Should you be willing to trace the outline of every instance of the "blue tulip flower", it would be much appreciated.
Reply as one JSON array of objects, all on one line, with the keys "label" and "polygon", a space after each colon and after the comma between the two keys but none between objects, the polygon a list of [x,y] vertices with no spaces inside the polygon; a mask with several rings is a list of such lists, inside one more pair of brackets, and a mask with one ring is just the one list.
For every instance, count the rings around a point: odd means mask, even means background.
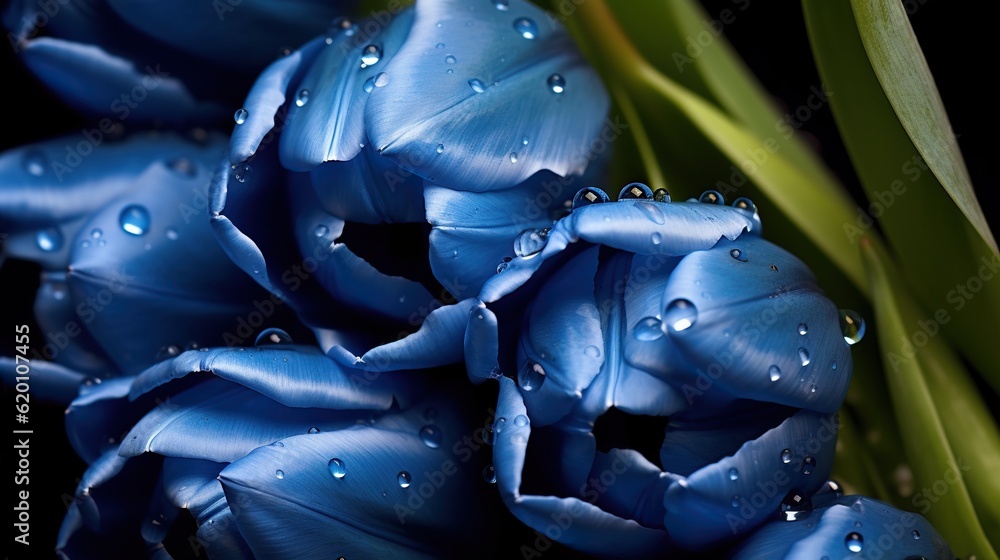
[{"label": "blue tulip flower", "polygon": [[518,253],[484,286],[479,304],[471,309],[465,341],[468,373],[474,381],[500,380],[495,458],[499,487],[506,504],[518,518],[550,539],[592,554],[641,557],[674,549],[709,550],[748,534],[777,514],[790,495],[811,496],[823,487],[832,468],[838,425],[835,415],[846,393],[852,368],[849,346],[864,333],[843,332],[842,321],[856,316],[839,310],[821,293],[810,271],[798,259],[760,237],[761,225],[753,203],[743,198],[726,208],[717,192],[709,192],[698,202],[669,203],[669,196],[632,183],[613,204],[604,193],[591,187],[578,193],[572,214],[548,230],[528,233],[514,242]]},{"label": "blue tulip flower", "polygon": [[[80,482],[60,533],[59,550],[67,558],[88,558],[98,549],[102,557],[168,557],[162,542],[185,509],[198,525],[196,548],[204,548],[210,558],[377,558],[453,558],[488,545],[491,527],[481,522],[486,503],[480,465],[459,443],[474,427],[458,395],[426,374],[371,371],[339,365],[313,347],[290,344],[283,333],[272,331],[283,343],[246,347],[192,350],[156,364],[135,377],[115,379],[85,388],[67,411],[67,431],[74,448],[90,465]],[[110,543],[100,540],[106,535],[115,535]]]},{"label": "blue tulip flower", "polygon": [[[213,224],[229,256],[262,285],[288,300],[326,348],[348,348],[354,354],[413,331],[438,309],[473,297],[510,250],[509,240],[523,230],[548,227],[577,189],[583,173],[599,173],[607,151],[607,143],[593,144],[607,124],[608,97],[597,75],[586,63],[563,28],[535,6],[519,0],[501,4],[468,0],[421,0],[413,7],[355,22],[346,21],[330,35],[317,38],[264,70],[237,113],[230,151],[213,189]],[[353,323],[377,321],[368,340],[358,340]],[[453,337],[443,353],[461,352]],[[299,255],[288,254],[288,247],[298,247]],[[276,218],[275,208],[289,208]]]},{"label": "blue tulip flower", "polygon": [[[43,378],[53,383],[34,387],[39,391],[47,386],[64,397],[86,376],[133,375],[161,359],[178,353],[185,347],[225,344],[224,333],[234,330],[236,319],[253,311],[252,302],[268,296],[227,260],[214,237],[207,220],[207,187],[213,166],[224,143],[220,135],[207,135],[196,140],[169,133],[139,135],[95,145],[78,136],[69,136],[0,153],[0,229],[6,233],[2,256],[36,262],[41,268],[41,284],[35,300],[35,314],[42,332],[33,337],[36,363],[57,373]],[[57,362],[47,365],[40,358]]]},{"label": "blue tulip flower", "polygon": [[30,0],[13,0],[2,15],[9,42],[26,66],[45,84],[71,106],[87,114],[105,117],[109,126],[126,120],[142,122],[201,123],[228,113],[228,105],[245,93],[248,79],[286,50],[323,31],[331,20],[355,9],[356,0],[339,0],[335,2],[253,0],[205,2],[189,0],[167,3],[112,0],[41,2]]}]

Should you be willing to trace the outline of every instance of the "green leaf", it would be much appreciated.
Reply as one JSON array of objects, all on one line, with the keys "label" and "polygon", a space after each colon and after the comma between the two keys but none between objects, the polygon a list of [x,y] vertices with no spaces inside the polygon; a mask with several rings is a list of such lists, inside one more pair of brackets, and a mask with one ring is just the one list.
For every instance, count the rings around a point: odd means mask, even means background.
[{"label": "green leaf", "polygon": [[846,2],[802,0],[813,50],[823,81],[833,93],[830,100],[839,131],[870,202],[867,209],[857,209],[853,218],[844,223],[844,234],[854,243],[874,227],[874,215],[901,267],[904,279],[926,309],[947,312],[950,318],[943,328],[982,374],[1000,391],[1000,361],[994,356],[995,334],[1000,328],[1000,282],[993,281],[1000,260],[958,208],[924,162],[894,110],[869,62],[850,5]]},{"label": "green leaf", "polygon": [[897,117],[922,157],[945,190],[986,243],[996,254],[997,245],[974,193],[973,186],[934,81],[901,2],[897,0],[851,0],[858,30],[870,63]]},{"label": "green leaf", "polygon": [[[951,401],[954,395],[942,398],[937,392],[940,388],[927,366],[928,361],[934,360],[943,365],[947,347],[941,339],[931,338],[919,349],[907,345],[915,331],[916,321],[922,314],[900,283],[898,275],[884,251],[866,238],[860,244],[873,295],[876,314],[874,326],[884,353],[883,360],[893,406],[919,494],[914,497],[913,506],[930,520],[951,545],[953,552],[963,557],[974,555],[981,560],[997,558],[971,496],[981,492],[992,492],[991,488],[979,488],[984,478],[995,476],[996,470],[977,472],[983,465],[973,463],[981,451],[966,446],[967,434],[955,433],[958,428],[953,417],[967,413],[960,402]],[[984,427],[993,423],[988,414],[969,420]],[[995,492],[980,495],[980,501],[998,501]],[[965,376],[965,372],[960,368],[948,372],[952,377]],[[909,358],[900,361],[900,354]]]}]

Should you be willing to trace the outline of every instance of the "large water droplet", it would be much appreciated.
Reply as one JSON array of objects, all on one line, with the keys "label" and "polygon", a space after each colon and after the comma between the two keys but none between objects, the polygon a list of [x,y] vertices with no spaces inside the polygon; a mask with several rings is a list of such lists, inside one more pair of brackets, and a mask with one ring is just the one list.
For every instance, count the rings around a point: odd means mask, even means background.
[{"label": "large water droplet", "polygon": [[346,475],[346,467],[345,462],[338,458],[332,458],[328,464],[328,468],[331,474],[337,479],[343,479]]},{"label": "large water droplet", "polygon": [[798,355],[801,365],[805,366],[809,365],[810,361],[810,356],[808,350],[805,348],[798,348]]},{"label": "large water droplet", "polygon": [[853,532],[845,536],[845,545],[850,552],[855,553],[860,552],[863,548],[863,537],[859,533]]},{"label": "large water droplet", "polygon": [[514,251],[516,256],[521,257],[529,257],[535,255],[541,251],[545,246],[550,229],[548,228],[540,229],[528,229],[521,232],[515,240],[514,245]]},{"label": "large water droplet", "polygon": [[409,487],[411,482],[411,476],[408,472],[404,471],[400,471],[397,476],[397,481],[400,487],[405,489]]},{"label": "large water droplet", "polygon": [[244,183],[252,172],[252,167],[248,163],[245,162],[237,164],[233,167],[233,175],[236,180],[241,183]]},{"label": "large water droplet", "polygon": [[741,262],[748,262],[748,257],[745,251],[739,249],[734,248],[730,252],[731,257]]},{"label": "large water droplet", "polygon": [[428,447],[436,449],[440,447],[443,439],[443,433],[436,425],[424,425],[419,432],[419,436],[422,442]]},{"label": "large water droplet", "polygon": [[486,85],[481,80],[477,79],[470,79],[468,82],[469,86],[477,93],[484,93]]},{"label": "large water droplet", "polygon": [[371,44],[363,48],[361,58],[362,68],[368,67],[378,63],[382,56],[382,50],[380,46]]},{"label": "large water droplet", "polygon": [[709,190],[702,193],[698,200],[699,202],[707,204],[711,204],[724,205],[725,203],[723,195],[717,191],[713,190]]},{"label": "large water droplet", "polygon": [[234,120],[237,125],[243,124],[249,116],[247,109],[241,108],[236,110],[234,114]]},{"label": "large water droplet", "polygon": [[285,475],[284,471],[279,469],[275,471],[275,474],[276,478],[281,479],[283,479]]},{"label": "large water droplet", "polygon": [[660,320],[653,317],[647,317],[640,320],[637,324],[633,332],[633,336],[638,340],[643,341],[651,341],[662,337],[664,334]]},{"label": "large water droplet", "polygon": [[776,365],[772,365],[769,369],[769,376],[771,381],[774,382],[779,380],[781,376],[781,372],[780,368]]},{"label": "large water droplet", "polygon": [[308,89],[302,89],[297,92],[295,99],[295,106],[301,107],[305,105],[309,101],[310,93]]},{"label": "large water droplet", "polygon": [[601,351],[597,346],[591,345],[585,346],[584,353],[585,355],[592,358],[596,358],[600,357]]},{"label": "large water droplet", "polygon": [[536,391],[541,387],[545,380],[546,374],[544,368],[536,362],[528,360],[520,370],[518,376],[518,381],[521,388],[525,391]]},{"label": "large water droplet", "polygon": [[515,152],[511,152],[509,156],[509,160],[512,164],[517,163],[518,159],[518,154]]},{"label": "large water droplet", "polygon": [[660,245],[662,242],[662,235],[658,232],[654,232],[651,236],[651,241],[653,245]]},{"label": "large water droplet", "polygon": [[292,337],[285,331],[279,328],[267,328],[259,333],[259,334],[256,338],[254,345],[257,346],[272,344],[292,344]]},{"label": "large water droplet", "polygon": [[729,478],[731,481],[735,481],[739,479],[739,473],[737,469],[735,468],[730,468],[728,474],[729,474]]},{"label": "large water droplet", "polygon": [[640,183],[630,183],[621,190],[618,196],[618,200],[637,199],[648,200],[653,199],[653,192],[647,185]]},{"label": "large water droplet", "polygon": [[808,328],[807,324],[803,323],[798,324],[797,332],[801,335],[805,336],[808,332]]},{"label": "large water droplet", "polygon": [[559,94],[564,93],[566,85],[565,79],[561,75],[557,74],[553,74],[547,79],[547,84],[552,93]]},{"label": "large water droplet", "polygon": [[787,448],[782,451],[780,456],[782,463],[787,464],[791,462],[793,455],[790,449]]},{"label": "large water droplet", "polygon": [[44,252],[52,252],[57,251],[62,247],[63,241],[63,237],[60,231],[55,228],[43,229],[36,234],[36,243],[40,250]]},{"label": "large water droplet", "polygon": [[852,310],[846,309],[841,309],[839,313],[840,317],[840,325],[845,342],[849,345],[855,344],[861,341],[864,336],[866,330],[866,326],[864,321],[860,314]]},{"label": "large water droplet", "polygon": [[321,238],[326,236],[328,234],[329,230],[327,226],[322,224],[317,226],[314,230],[314,235]]},{"label": "large water droplet", "polygon": [[757,208],[751,199],[744,197],[740,197],[735,200],[732,204],[733,207],[739,210],[744,210],[751,214],[755,214],[757,212]]},{"label": "large water droplet", "polygon": [[370,77],[363,83],[363,90],[367,93],[371,93],[375,86],[374,82],[374,78]]},{"label": "large water droplet", "polygon": [[496,270],[498,274],[503,272],[509,267],[509,263],[512,261],[512,257],[504,257],[498,265]]},{"label": "large water droplet", "polygon": [[668,304],[663,314],[663,322],[672,332],[681,332],[691,327],[696,323],[698,314],[697,309],[693,303],[685,299],[675,299]]},{"label": "large water droplet", "polygon": [[653,195],[654,201],[658,202],[667,203],[671,202],[671,198],[669,192],[663,188],[659,188],[654,191]]},{"label": "large water droplet", "polygon": [[611,200],[604,191],[596,187],[585,187],[576,193],[573,199],[572,204],[573,209],[592,204],[608,202]]},{"label": "large water droplet", "polygon": [[813,508],[810,497],[806,493],[796,490],[792,490],[787,494],[780,504],[779,509],[779,513],[785,521],[797,521],[802,519],[810,514]]},{"label": "large water droplet", "polygon": [[519,415],[514,418],[514,422],[515,426],[522,427],[526,426],[529,422],[528,423],[528,418],[524,415]]},{"label": "large water droplet", "polygon": [[450,54],[445,57],[445,62],[448,64],[455,64],[456,62],[456,57]]},{"label": "large water droplet", "polygon": [[119,216],[119,223],[122,229],[127,233],[136,236],[142,236],[149,230],[150,224],[150,216],[148,210],[144,207],[140,205],[129,205],[122,210]]},{"label": "large water droplet", "polygon": [[531,40],[537,37],[538,29],[534,21],[529,18],[523,17],[516,19],[513,23],[513,27],[523,38]]},{"label": "large water droplet", "polygon": [[35,149],[29,149],[23,154],[22,164],[27,172],[32,175],[38,177],[42,176],[45,172],[45,168],[47,164],[47,157],[41,150]]},{"label": "large water droplet", "polygon": [[389,75],[384,72],[380,72],[374,76],[374,87],[382,87],[386,86],[389,82]]}]

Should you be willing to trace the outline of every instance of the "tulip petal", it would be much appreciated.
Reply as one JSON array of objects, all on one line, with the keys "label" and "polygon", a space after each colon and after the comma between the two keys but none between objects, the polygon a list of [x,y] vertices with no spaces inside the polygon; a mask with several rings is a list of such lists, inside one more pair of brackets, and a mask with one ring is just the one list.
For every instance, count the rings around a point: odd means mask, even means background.
[{"label": "tulip petal", "polygon": [[115,55],[96,46],[81,44],[50,37],[42,37],[25,42],[21,53],[22,59],[37,77],[51,89],[64,94],[64,100],[79,111],[95,115],[123,119],[146,121],[165,119],[175,123],[196,123],[214,120],[226,112],[222,106],[214,102],[197,100],[182,82],[171,75],[172,68],[160,68],[158,64],[139,68],[131,61]]},{"label": "tulip petal", "polygon": [[[733,455],[699,469],[685,479],[670,486],[664,498],[666,510],[665,525],[675,541],[687,549],[701,549],[715,545],[724,540],[751,531],[779,511],[779,505],[788,493],[794,491],[812,495],[824,485],[831,470],[835,451],[837,423],[829,416],[810,411],[800,411],[757,439],[747,442]],[[732,468],[738,473],[734,481]]]},{"label": "tulip petal", "polygon": [[[42,273],[42,282],[35,297],[34,315],[42,331],[48,333],[47,342],[41,349],[42,356],[72,368],[76,383],[64,385],[66,391],[61,402],[67,403],[76,396],[76,386],[83,381],[83,375],[104,376],[117,370],[88,330],[81,327],[81,318],[77,311],[78,303],[69,294],[65,273],[59,272]],[[32,393],[40,398],[48,398],[43,391],[47,391],[50,382],[64,383],[70,380],[66,374],[54,374],[43,377],[44,383],[33,386]],[[50,363],[36,361],[32,368],[49,367]]]},{"label": "tulip petal", "polygon": [[102,380],[96,378],[79,386],[80,392],[66,410],[66,435],[75,452],[86,462],[92,463],[111,447],[117,448],[116,441],[132,424],[141,417],[141,412],[127,400],[134,377],[119,377]]},{"label": "tulip petal", "polygon": [[277,119],[283,119],[286,115],[278,113],[287,99],[288,85],[297,79],[312,62],[325,44],[321,36],[310,41],[298,49],[270,64],[258,77],[247,95],[243,110],[247,112],[242,121],[236,124],[231,137],[229,155],[230,164],[236,164],[247,160],[255,154],[265,136],[275,128]]},{"label": "tulip petal", "polygon": [[[406,42],[384,69],[388,83],[372,91],[364,112],[370,139],[379,151],[422,176],[447,187],[481,191],[517,185],[541,169],[548,169],[560,175],[579,174],[585,169],[589,144],[598,135],[610,101],[595,71],[588,66],[566,31],[540,9],[522,0],[511,0],[508,10],[495,10],[490,5],[468,0],[449,0],[435,3],[419,3],[415,9],[416,17]],[[515,24],[522,16],[531,20],[531,38],[519,32]],[[443,153],[437,154],[437,145],[444,145]]]},{"label": "tulip petal", "polygon": [[[74,399],[80,385],[87,377],[76,371],[52,362],[32,359],[30,363],[30,384],[31,396],[41,402],[46,401],[58,403],[66,403]],[[12,388],[17,385],[17,367],[28,362],[19,361],[14,357],[2,356],[0,360],[0,369],[3,373],[3,386]]]},{"label": "tulip petal", "polygon": [[[221,472],[221,480],[230,503],[246,504],[235,520],[257,558],[313,557],[318,556],[436,558],[452,557],[474,545],[481,546],[485,527],[479,523],[480,491],[485,485],[474,463],[466,463],[452,454],[453,443],[459,442],[464,429],[445,399],[430,403],[439,413],[434,423],[443,437],[439,446],[430,447],[420,440],[423,407],[400,414],[384,426],[357,426],[341,431],[294,437],[283,440],[283,446],[260,447]],[[419,488],[435,490],[420,506],[414,501]],[[410,480],[401,486],[399,479],[404,470]]]},{"label": "tulip petal", "polygon": [[145,517],[140,526],[140,533],[144,541],[151,545],[161,545],[166,538],[171,527],[181,512],[181,510],[172,504],[164,490],[162,471],[149,501]]},{"label": "tulip petal", "polygon": [[358,3],[352,0],[339,0],[335,2],[320,2],[313,0],[293,0],[277,4],[264,0],[243,0],[238,3],[209,3],[194,1],[185,1],[166,4],[152,0],[109,0],[109,4],[122,19],[143,33],[173,47],[224,66],[244,71],[255,71],[278,55],[281,49],[296,45],[325,30],[327,22],[339,15],[350,13]]},{"label": "tulip petal", "polygon": [[[306,433],[314,428],[323,431],[341,430],[367,418],[367,413],[313,408],[290,408],[280,404],[268,397],[239,385],[219,379],[212,379],[176,395],[167,402],[155,408],[139,421],[123,439],[119,451],[121,456],[132,457],[148,452],[166,456],[207,460],[219,463],[228,463],[238,460],[257,447],[294,435]],[[204,441],[213,441],[213,445],[205,446]]]},{"label": "tulip petal", "polygon": [[376,347],[363,355],[362,360],[366,365],[379,371],[396,370],[426,369],[460,361],[463,357],[461,342],[467,323],[466,317],[476,309],[473,300],[465,300],[452,305],[446,305],[431,312],[423,322],[417,332],[397,341]]},{"label": "tulip petal", "polygon": [[210,372],[223,379],[243,385],[289,407],[367,410],[387,410],[392,404],[395,393],[401,392],[403,385],[400,379],[386,372],[373,380],[367,380],[361,370],[352,370],[328,358],[314,347],[288,345],[247,348],[220,348],[182,353],[175,358],[160,362],[140,374],[131,388],[131,398],[135,398],[161,385],[194,372]]},{"label": "tulip petal", "polygon": [[686,300],[693,309],[690,329],[671,329],[670,339],[696,367],[706,371],[710,368],[722,369],[712,385],[724,392],[741,397],[828,412],[836,411],[844,400],[852,369],[849,348],[841,331],[837,308],[819,291],[812,274],[802,262],[782,249],[757,237],[748,236],[733,242],[722,242],[712,249],[691,254],[682,261],[671,275],[663,297],[665,311],[677,300]]},{"label": "tulip petal", "polygon": [[[954,556],[948,545],[923,516],[898,510],[878,500],[861,496],[844,496],[835,499],[833,503],[813,511],[806,519],[794,522],[773,521],[761,527],[732,549],[728,557],[734,560],[748,560],[760,558],[771,558],[789,560],[812,560],[822,555],[831,559],[850,558],[924,558],[928,560],[951,560]],[[859,549],[854,552],[849,546]]]},{"label": "tulip petal", "polygon": [[[346,161],[355,158],[369,139],[364,128],[365,106],[372,90],[382,85],[382,80],[376,81],[405,40],[413,22],[414,10],[406,9],[398,13],[388,15],[389,21],[368,19],[341,31],[332,37],[332,42],[323,50],[297,86],[296,103],[289,109],[288,123],[280,142],[281,161],[284,166],[294,171],[307,171],[326,161]],[[307,97],[302,99],[303,90]]]}]

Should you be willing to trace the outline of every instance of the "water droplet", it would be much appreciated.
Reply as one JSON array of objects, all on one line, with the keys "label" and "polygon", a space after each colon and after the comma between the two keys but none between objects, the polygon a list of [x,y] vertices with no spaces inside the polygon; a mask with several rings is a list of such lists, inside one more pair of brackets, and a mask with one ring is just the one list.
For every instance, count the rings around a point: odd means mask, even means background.
[{"label": "water droplet", "polygon": [[618,200],[634,199],[647,200],[653,199],[653,192],[647,185],[640,183],[630,183],[621,190],[618,196]]},{"label": "water droplet", "polygon": [[802,366],[807,366],[810,362],[810,356],[808,350],[805,348],[798,348],[798,356]]},{"label": "water droplet", "polygon": [[338,458],[332,458],[328,464],[328,468],[330,472],[335,478],[340,479],[344,478],[346,475],[346,467],[345,462]]},{"label": "water droplet", "polygon": [[477,79],[470,79],[468,82],[469,86],[477,93],[484,93],[486,85],[481,80]]},{"label": "water droplet", "polygon": [[663,322],[672,332],[681,332],[691,327],[697,320],[698,313],[694,304],[685,299],[676,299],[668,304],[663,314]]},{"label": "water droplet", "polygon": [[386,86],[389,82],[389,78],[388,74],[384,72],[380,72],[374,76],[374,87],[382,87]]},{"label": "water droplet", "polygon": [[454,72],[455,71],[451,68],[448,68],[446,71],[447,74],[453,74]]},{"label": "water droplet", "polygon": [[816,461],[814,457],[810,456],[806,456],[803,461],[802,470],[803,474],[808,475],[812,473],[816,465]]},{"label": "water droplet", "polygon": [[513,23],[513,27],[523,38],[531,40],[537,37],[538,29],[534,21],[528,18],[523,17],[516,19]]},{"label": "water droplet", "polygon": [[771,270],[775,272],[777,272],[779,271],[778,267],[774,264],[771,264],[770,267]]},{"label": "water droplet", "polygon": [[295,106],[301,107],[305,105],[309,100],[310,93],[308,89],[300,89],[296,95],[295,100]]},{"label": "water droplet", "polygon": [[492,424],[483,428],[482,436],[483,442],[488,445],[493,445],[495,440],[495,429]]},{"label": "water droplet", "polygon": [[445,57],[445,62],[448,64],[455,64],[456,62],[456,57],[450,54]]},{"label": "water droplet", "polygon": [[440,447],[443,439],[443,433],[436,425],[424,425],[419,432],[419,436],[422,442],[428,447],[436,449]]},{"label": "water droplet", "polygon": [[239,125],[244,123],[248,117],[248,112],[245,108],[241,108],[234,112],[234,119],[236,124]]},{"label": "water droplet", "polygon": [[911,534],[914,540],[919,540],[921,536],[918,530],[913,530],[912,529]]},{"label": "water droplet", "polygon": [[739,473],[737,469],[736,468],[732,468],[730,469],[729,470],[729,478],[731,481],[735,481],[739,479]]},{"label": "water droplet", "polygon": [[552,74],[547,80],[547,84],[551,91],[556,94],[562,94],[565,90],[566,84],[565,80],[561,75],[557,74]]},{"label": "water droplet", "polygon": [[36,234],[36,243],[40,250],[44,252],[52,252],[57,251],[62,247],[63,241],[63,237],[60,231],[55,228],[43,229]]},{"label": "water droplet", "polygon": [[707,204],[711,204],[724,205],[725,203],[723,195],[717,191],[713,190],[709,190],[702,193],[698,200],[699,202]]},{"label": "water droplet", "polygon": [[808,332],[808,328],[807,324],[801,322],[798,326],[797,330],[799,334],[805,336]]},{"label": "water droplet", "polygon": [[669,192],[665,189],[659,188],[654,191],[653,196],[654,201],[658,202],[667,203],[671,202],[671,198]]},{"label": "water droplet", "polygon": [[596,346],[592,345],[588,345],[584,350],[584,354],[589,357],[594,358],[598,358],[601,354],[600,349]]},{"label": "water droplet", "polygon": [[47,164],[47,157],[41,150],[35,149],[29,149],[23,154],[22,164],[27,172],[32,175],[38,177],[42,176],[45,172],[45,168]]},{"label": "water droplet", "polygon": [[411,482],[411,476],[408,472],[404,471],[400,471],[397,476],[397,481],[400,487],[405,489],[409,487]]},{"label": "water droplet", "polygon": [[436,46],[437,49],[441,49],[445,48],[445,44],[443,43],[437,43]]},{"label": "water droplet", "polygon": [[138,205],[129,205],[122,210],[119,216],[119,223],[121,227],[125,232],[135,236],[142,236],[149,230],[150,224],[150,215],[145,207]]},{"label": "water droplet", "polygon": [[738,495],[734,495],[731,500],[731,507],[735,508],[739,507],[740,503],[740,498]]},{"label": "water droplet", "polygon": [[535,361],[528,360],[520,370],[518,376],[518,381],[521,388],[525,391],[535,391],[539,389],[545,381],[546,373],[543,367]]},{"label": "water droplet", "polygon": [[791,449],[785,448],[781,453],[781,459],[782,463],[787,464],[791,462],[793,455]]},{"label": "water droplet", "polygon": [[518,159],[518,154],[515,152],[511,152],[509,156],[509,159],[512,164],[517,163]]},{"label": "water droplet", "polygon": [[638,340],[643,341],[651,341],[661,338],[664,334],[660,320],[653,317],[647,317],[640,320],[637,324],[633,332],[633,336]]},{"label": "water droplet", "polygon": [[744,210],[751,214],[755,214],[757,212],[757,208],[751,199],[744,197],[740,197],[735,200],[732,204],[733,207],[740,210]]},{"label": "water droplet", "polygon": [[371,44],[363,48],[361,58],[362,68],[378,63],[382,56],[382,50],[380,46]]},{"label": "water droplet", "polygon": [[484,468],[483,473],[483,477],[486,482],[490,484],[495,484],[497,479],[495,469],[493,465],[489,465]]},{"label": "water droplet", "polygon": [[270,344],[288,344],[292,343],[292,339],[286,331],[278,328],[269,328],[260,332],[260,333],[256,338],[254,345],[258,346]]},{"label": "water droplet", "polygon": [[577,192],[572,201],[572,208],[579,208],[587,205],[608,202],[611,200],[604,191],[596,187],[587,187]]},{"label": "water droplet", "polygon": [[772,382],[778,381],[781,377],[781,373],[780,368],[776,365],[772,365],[769,369],[769,375]]},{"label": "water droplet", "polygon": [[439,154],[443,153],[444,149],[444,145],[442,144],[438,144],[436,148],[436,153]]},{"label": "water droplet", "polygon": [[366,93],[370,93],[374,89],[375,85],[374,82],[374,78],[370,77],[363,83],[363,89]]},{"label": "water droplet", "polygon": [[167,239],[173,241],[179,239],[179,233],[173,228],[169,228],[165,230],[165,235]]},{"label": "water droplet", "polygon": [[275,473],[276,478],[281,479],[283,479],[285,475],[284,471],[279,469],[280,470],[276,470]]},{"label": "water droplet", "polygon": [[521,141],[523,146],[527,146],[529,143],[529,139],[527,136],[523,136]]},{"label": "water droplet", "polygon": [[86,248],[90,247],[91,243],[87,240],[85,240],[80,243],[81,247]]},{"label": "water droplet", "polygon": [[329,232],[328,226],[323,225],[318,225],[314,230],[314,235],[317,237],[322,237],[326,236]]},{"label": "water droplet", "polygon": [[864,336],[866,330],[866,326],[864,320],[857,312],[847,309],[841,309],[839,313],[840,315],[840,325],[845,342],[849,345],[855,344],[861,341]]},{"label": "water droplet", "polygon": [[741,262],[747,262],[748,258],[745,252],[739,249],[732,249],[730,252],[731,257]]},{"label": "water droplet", "polygon": [[548,228],[540,229],[527,229],[521,232],[515,240],[514,245],[514,252],[517,257],[529,257],[538,254],[545,246],[550,229]]},{"label": "water droplet", "polygon": [[522,427],[526,426],[528,423],[528,418],[524,415],[519,415],[514,418],[514,422],[515,426]]},{"label": "water droplet", "polygon": [[845,544],[849,551],[855,553],[860,552],[863,548],[863,537],[859,533],[853,532],[846,536],[845,540]]},{"label": "water droplet", "polygon": [[509,267],[509,263],[512,261],[512,257],[504,257],[498,265],[496,270],[498,274],[503,272]]},{"label": "water droplet", "polygon": [[497,10],[502,11],[509,11],[509,0],[494,0],[494,4]]},{"label": "water droplet", "polygon": [[506,424],[506,419],[503,417],[499,417],[494,423],[494,429],[497,434],[502,432]]},{"label": "water droplet", "polygon": [[233,174],[236,180],[241,183],[244,183],[252,172],[252,167],[248,163],[245,162],[237,164],[233,167]]},{"label": "water droplet", "polygon": [[779,508],[779,512],[785,521],[798,521],[809,515],[812,511],[813,507],[810,497],[806,494],[797,490],[791,490],[784,498],[780,504]]},{"label": "water droplet", "polygon": [[316,434],[320,433],[321,430],[317,427],[313,426],[314,427],[310,427],[307,431],[308,434]]},{"label": "water droplet", "polygon": [[662,241],[662,235],[658,232],[654,232],[651,236],[651,240],[652,244],[656,245],[660,245]]}]

